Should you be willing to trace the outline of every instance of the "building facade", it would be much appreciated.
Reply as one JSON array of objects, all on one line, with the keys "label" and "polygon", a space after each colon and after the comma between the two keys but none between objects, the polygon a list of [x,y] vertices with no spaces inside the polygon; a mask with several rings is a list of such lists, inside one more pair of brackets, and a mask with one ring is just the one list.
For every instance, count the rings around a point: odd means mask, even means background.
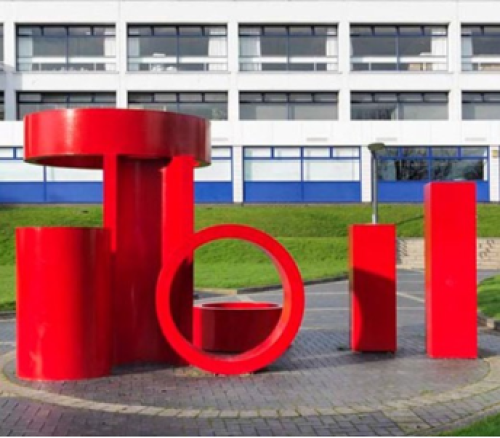
[{"label": "building facade", "polygon": [[54,1],[0,0],[0,203],[86,203],[102,201],[102,173],[98,171],[61,169],[24,164],[22,116],[34,111],[52,108],[107,107],[165,110],[198,115],[212,120],[213,165],[196,171],[196,201],[210,203],[308,203],[367,202],[371,200],[371,162],[367,144],[382,141],[387,147],[379,156],[378,177],[381,202],[422,202],[424,184],[434,180],[475,180],[479,202],[500,201],[499,145],[500,141],[500,3],[495,1],[455,0],[348,0],[230,1],[76,0]]}]

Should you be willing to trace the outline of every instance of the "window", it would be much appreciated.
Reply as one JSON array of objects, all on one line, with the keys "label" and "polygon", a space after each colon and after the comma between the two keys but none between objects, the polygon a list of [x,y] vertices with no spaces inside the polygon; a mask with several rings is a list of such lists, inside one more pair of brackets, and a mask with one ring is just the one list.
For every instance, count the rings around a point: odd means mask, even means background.
[{"label": "window", "polygon": [[447,26],[412,25],[408,26],[366,25],[352,25],[351,30],[351,70],[356,71],[444,71],[448,70],[447,61]]},{"label": "window", "polygon": [[212,120],[227,120],[228,114],[227,93],[211,92],[192,92],[186,93],[162,92],[160,93],[129,93],[129,108],[136,109],[146,109],[164,111],[169,111],[197,116]]},{"label": "window", "polygon": [[332,25],[312,26],[299,25],[287,26],[274,25],[260,26],[254,26],[247,25],[239,27],[240,58],[240,71],[336,71],[338,67],[338,52],[337,27]]},{"label": "window", "polygon": [[83,93],[77,92],[73,93],[40,93],[22,92],[17,94],[17,119],[22,120],[28,114],[35,112],[49,109],[96,108],[115,107],[116,103],[116,97],[114,93],[93,93],[89,92]]},{"label": "window", "polygon": [[488,181],[488,147],[391,147],[379,154],[378,179],[382,181],[436,181],[443,180],[454,181],[465,180]]},{"label": "window", "polygon": [[3,29],[3,25],[0,25],[0,71],[3,71],[4,67],[4,49],[3,44],[4,46]]},{"label": "window", "polygon": [[500,70],[500,26],[488,26],[468,25],[462,27],[462,71],[496,71]]},{"label": "window", "polygon": [[6,120],[5,119],[5,113],[4,98],[4,94],[2,93],[0,93],[0,121]]},{"label": "window", "polygon": [[195,182],[232,182],[232,147],[212,147],[212,160],[210,166],[202,167],[198,167],[195,172]]},{"label": "window", "polygon": [[276,92],[263,93],[256,92],[240,93],[240,120],[337,120],[337,93],[324,93],[292,92],[294,93]]},{"label": "window", "polygon": [[164,72],[187,71],[227,71],[227,30],[225,26],[203,26],[199,25],[187,26],[143,26],[136,25],[128,27],[128,71],[149,71]]},{"label": "window", "polygon": [[462,92],[462,120],[500,120],[500,93],[490,92]]},{"label": "window", "polygon": [[360,173],[359,147],[244,147],[244,178],[246,182],[272,181],[281,182],[326,182],[359,181]]},{"label": "window", "polygon": [[103,25],[91,26],[84,25],[64,26],[30,26],[22,25],[17,27],[17,67],[19,71],[116,71],[116,51],[115,30],[114,26]]},{"label": "window", "polygon": [[388,92],[375,93],[363,92],[355,92],[351,94],[351,120],[446,120],[448,117],[448,97],[447,93],[440,93],[432,92],[428,93],[410,92],[406,93]]}]

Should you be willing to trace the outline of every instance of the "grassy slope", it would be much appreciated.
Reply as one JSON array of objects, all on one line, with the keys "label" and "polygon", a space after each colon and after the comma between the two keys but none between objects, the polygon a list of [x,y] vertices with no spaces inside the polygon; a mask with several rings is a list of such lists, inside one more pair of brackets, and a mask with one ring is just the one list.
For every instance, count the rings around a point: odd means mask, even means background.
[{"label": "grassy slope", "polygon": [[[237,223],[250,225],[269,233],[280,240],[296,259],[305,279],[319,278],[335,274],[346,270],[348,224],[370,222],[370,205],[334,206],[262,206],[242,207],[236,206],[196,207],[196,228],[225,223]],[[278,281],[275,271],[268,259],[258,250],[243,242],[222,241],[207,245],[196,252],[196,284],[200,287],[238,287],[274,283]],[[21,226],[102,226],[102,210],[99,206],[76,207],[0,207],[0,306],[13,302],[15,253],[14,246],[14,228]],[[381,222],[396,223],[399,237],[421,237],[423,232],[423,210],[421,205],[381,205],[380,210]],[[492,205],[479,205],[478,210],[479,224],[478,235],[488,237],[500,236],[500,209]]]},{"label": "grassy slope", "polygon": [[500,430],[500,415],[495,415],[486,418],[470,425],[470,426],[442,434],[446,436],[499,436]]},{"label": "grassy slope", "polygon": [[479,285],[478,290],[478,305],[480,310],[486,315],[493,318],[500,319],[500,276],[496,276],[485,280]]}]

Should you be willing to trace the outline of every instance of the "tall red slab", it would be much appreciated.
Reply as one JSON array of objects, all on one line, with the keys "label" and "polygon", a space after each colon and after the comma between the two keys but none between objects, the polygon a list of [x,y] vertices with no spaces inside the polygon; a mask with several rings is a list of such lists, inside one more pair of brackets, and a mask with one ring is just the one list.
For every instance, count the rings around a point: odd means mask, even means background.
[{"label": "tall red slab", "polygon": [[477,323],[477,277],[476,254],[476,187],[474,182],[438,182],[425,185],[425,273],[427,354],[433,358],[477,358],[478,350]]},{"label": "tall red slab", "polygon": [[162,172],[169,160],[141,160],[125,157],[106,157],[104,164],[104,225],[111,231],[113,259],[113,290],[114,360],[116,365],[138,362],[176,362],[177,356],[166,342],[155,316],[155,297],[156,283],[161,267],[162,227]]},{"label": "tall red slab", "polygon": [[[189,156],[174,157],[163,171],[162,202],[162,252],[161,256],[162,264],[166,264],[173,253],[194,235],[194,173],[195,161]],[[191,340],[193,336],[194,255],[193,252],[185,257],[172,286],[171,305],[175,309],[174,318],[178,328],[185,338]],[[180,365],[188,363],[178,356],[175,362]],[[155,323],[158,324],[157,317]]]},{"label": "tall red slab", "polygon": [[395,352],[397,348],[396,308],[396,234],[394,225],[351,225],[349,229],[349,280],[351,304],[351,319],[350,323],[351,349],[357,352]]},{"label": "tall red slab", "polygon": [[110,374],[112,365],[112,344],[109,230],[97,228],[52,227],[17,228],[16,233],[17,284],[17,371],[20,378],[32,380],[69,380],[101,377]]}]

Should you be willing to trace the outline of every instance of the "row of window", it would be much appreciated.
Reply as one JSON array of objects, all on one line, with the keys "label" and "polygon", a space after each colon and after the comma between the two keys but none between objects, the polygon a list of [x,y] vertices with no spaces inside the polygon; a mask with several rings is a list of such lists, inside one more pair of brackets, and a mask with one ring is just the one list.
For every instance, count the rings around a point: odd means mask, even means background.
[{"label": "row of window", "polygon": [[354,147],[244,147],[244,181],[249,182],[260,182],[271,181],[275,182],[314,181],[330,182],[339,181],[360,181],[360,157],[359,148]]},{"label": "row of window", "polygon": [[[128,70],[168,72],[183,71],[224,71],[228,70],[227,55],[227,26],[220,25],[129,25],[127,32]],[[117,71],[115,25],[17,25],[17,71]],[[337,25],[239,25],[239,67],[241,71],[338,71],[338,44]],[[351,71],[448,71],[448,33],[446,25],[354,25],[350,26],[351,59]],[[462,71],[481,71],[500,70],[500,25],[462,25]],[[0,62],[3,61],[3,31],[0,25]]]},{"label": "row of window", "polygon": [[[360,181],[361,160],[359,147],[243,147],[244,182],[287,182],[306,181],[313,182],[333,182]],[[488,147],[446,147],[389,147],[379,154],[378,179],[385,182],[410,181],[456,180],[488,181]],[[10,167],[4,167],[0,175],[0,181],[4,180],[12,181],[39,180],[42,168],[22,165],[23,148],[0,148],[0,163],[9,163]],[[212,165],[197,171],[197,181],[232,181],[233,165],[232,147],[214,147],[212,151]],[[56,181],[58,177],[66,181],[80,181],[86,171],[72,171],[50,168]],[[91,180],[99,180],[101,176],[93,174]]]},{"label": "row of window", "polygon": [[[239,96],[240,108],[240,120],[338,120],[338,108],[337,93],[325,92],[241,92]],[[351,92],[351,120],[448,120],[448,94],[439,92]],[[168,111],[193,115],[213,120],[228,120],[228,102],[227,93],[219,92],[129,92],[128,97],[128,107],[132,109],[142,109]],[[111,92],[85,92],[63,93],[18,92],[17,97],[17,119],[22,120],[25,115],[42,110],[64,108],[99,108],[116,106],[116,94]],[[500,120],[500,93],[492,92],[462,92],[462,120]],[[0,92],[0,120],[4,120],[4,95]]]},{"label": "row of window", "polygon": [[484,147],[395,147],[385,149],[381,155],[378,167],[378,179],[384,181],[404,181],[465,180],[488,181],[488,148]]},{"label": "row of window", "polygon": [[[249,182],[278,181],[360,181],[360,161],[359,148],[348,147],[244,147],[244,179]],[[465,180],[488,181],[488,147],[389,147],[379,156],[378,179],[382,181],[423,181],[446,180]]]}]

